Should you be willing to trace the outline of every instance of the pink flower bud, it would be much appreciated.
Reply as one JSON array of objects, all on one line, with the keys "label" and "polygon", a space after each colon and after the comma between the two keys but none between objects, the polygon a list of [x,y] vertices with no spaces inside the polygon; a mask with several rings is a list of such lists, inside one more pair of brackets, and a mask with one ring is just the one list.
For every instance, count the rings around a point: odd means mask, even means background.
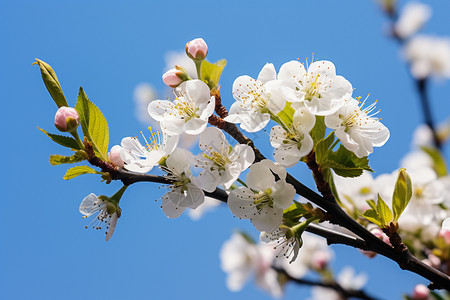
[{"label": "pink flower bud", "polygon": [[441,228],[439,235],[442,239],[443,238],[446,244],[450,244],[450,230],[442,229]]},{"label": "pink flower bud", "polygon": [[320,271],[326,269],[331,258],[328,252],[324,251],[317,251],[319,252],[315,252],[312,258],[311,264],[314,269]]},{"label": "pink flower bud", "polygon": [[182,67],[176,66],[176,68],[171,69],[164,73],[162,77],[163,81],[166,85],[170,87],[175,88],[181,84],[183,82],[190,79],[190,78],[186,72]]},{"label": "pink flower bud", "polygon": [[205,41],[201,38],[197,38],[187,43],[185,47],[186,52],[189,57],[194,60],[202,60],[206,58],[208,51],[208,47]]},{"label": "pink flower bud", "polygon": [[376,252],[372,251],[360,250],[362,254],[368,257],[369,258],[374,258],[377,254]]},{"label": "pink flower bud", "polygon": [[428,288],[424,285],[423,284],[420,284],[416,285],[413,292],[412,297],[413,300],[424,300],[428,299],[429,293],[430,292]]},{"label": "pink flower bud", "polygon": [[63,132],[70,132],[76,130],[79,124],[80,118],[80,117],[76,109],[69,107],[61,106],[56,113],[55,118],[55,125],[57,129]]},{"label": "pink flower bud", "polygon": [[384,241],[386,244],[391,245],[389,238],[381,229],[377,228],[373,229],[370,232],[378,238]]},{"label": "pink flower bud", "polygon": [[121,168],[125,167],[124,166],[124,162],[121,157],[120,154],[122,147],[118,145],[116,145],[111,148],[111,149],[108,157],[111,162],[117,166]]}]

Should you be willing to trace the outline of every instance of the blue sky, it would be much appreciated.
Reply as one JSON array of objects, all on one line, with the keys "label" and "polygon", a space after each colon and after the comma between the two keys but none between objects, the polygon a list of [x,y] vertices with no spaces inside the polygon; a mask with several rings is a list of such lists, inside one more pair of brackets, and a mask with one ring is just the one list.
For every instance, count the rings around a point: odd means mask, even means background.
[{"label": "blue sky", "polygon": [[[161,78],[166,51],[183,50],[186,41],[202,36],[209,44],[209,61],[225,58],[229,61],[221,80],[224,103],[228,107],[232,104],[231,87],[235,77],[246,74],[255,77],[266,62],[273,62],[277,68],[291,59],[310,57],[314,51],[316,58],[334,61],[338,73],[346,77],[356,89],[354,94],[378,99],[383,123],[392,131],[389,142],[370,156],[372,168],[378,173],[390,172],[396,168],[401,157],[409,151],[412,132],[422,119],[413,83],[399,54],[398,45],[385,36],[386,20],[373,1],[322,0],[318,1],[235,1],[219,2],[168,1],[163,3],[144,1],[11,1],[0,3],[0,28],[3,44],[2,72],[4,116],[1,120],[4,140],[1,151],[4,164],[1,183],[3,192],[0,222],[0,299],[197,299],[247,299],[252,296],[266,300],[266,295],[249,283],[240,293],[229,292],[225,285],[225,275],[220,269],[218,253],[223,243],[237,227],[257,236],[256,230],[246,221],[238,221],[225,206],[195,222],[184,216],[172,221],[166,218],[155,201],[163,194],[156,185],[140,183],[128,189],[121,203],[123,211],[114,237],[107,244],[100,232],[84,229],[85,223],[78,211],[79,203],[89,193],[112,195],[120,186],[119,182],[105,185],[92,175],[87,175],[68,181],[63,180],[65,166],[52,167],[47,161],[50,154],[69,154],[37,130],[36,126],[55,132],[53,121],[56,109],[41,80],[38,68],[31,65],[35,56],[51,64],[57,73],[69,104],[74,105],[78,89],[81,85],[91,100],[101,108],[109,123],[111,145],[120,143],[123,137],[136,135],[146,127],[134,117],[133,89],[139,83],[148,82],[160,90],[165,89]],[[403,272],[392,262],[380,257],[370,260],[349,247],[333,247],[337,253],[333,268],[338,271],[350,262],[357,271],[367,270],[371,279],[366,289],[374,295],[398,299],[418,282],[426,282],[413,274]],[[433,113],[438,121],[444,121],[450,110],[450,85],[446,82],[431,82],[430,89]],[[426,1],[433,6],[433,17],[423,32],[450,35],[448,16],[450,1]],[[310,293],[305,288],[288,285],[287,298],[303,299]],[[312,188],[311,176],[303,167],[289,170]],[[255,141],[268,156],[271,151],[262,133]]]}]

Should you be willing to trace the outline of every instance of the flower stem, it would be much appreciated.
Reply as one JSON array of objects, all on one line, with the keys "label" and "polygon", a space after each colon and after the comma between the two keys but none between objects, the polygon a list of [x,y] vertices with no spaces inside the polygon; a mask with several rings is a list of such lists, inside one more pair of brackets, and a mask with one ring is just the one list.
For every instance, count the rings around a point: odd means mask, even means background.
[{"label": "flower stem", "polygon": [[76,130],[72,131],[74,132],[71,132],[72,135],[75,139],[77,143],[80,147],[82,150],[86,148],[85,147],[78,134]]},{"label": "flower stem", "polygon": [[193,61],[195,62],[196,69],[197,71],[197,75],[199,80],[203,80],[201,74],[201,67],[203,60],[197,60]]}]

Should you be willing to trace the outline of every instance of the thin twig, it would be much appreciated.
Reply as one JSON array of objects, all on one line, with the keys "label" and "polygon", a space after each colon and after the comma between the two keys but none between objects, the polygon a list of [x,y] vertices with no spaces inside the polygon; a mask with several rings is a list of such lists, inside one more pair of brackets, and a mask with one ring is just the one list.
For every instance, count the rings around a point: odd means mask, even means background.
[{"label": "thin twig", "polygon": [[328,282],[316,281],[305,279],[301,279],[293,277],[290,275],[283,269],[273,266],[272,269],[282,274],[291,281],[301,285],[312,286],[317,286],[326,288],[331,289],[335,291],[341,295],[344,299],[353,298],[369,300],[376,300],[377,298],[372,297],[362,290],[356,290],[346,289],[336,282]]}]

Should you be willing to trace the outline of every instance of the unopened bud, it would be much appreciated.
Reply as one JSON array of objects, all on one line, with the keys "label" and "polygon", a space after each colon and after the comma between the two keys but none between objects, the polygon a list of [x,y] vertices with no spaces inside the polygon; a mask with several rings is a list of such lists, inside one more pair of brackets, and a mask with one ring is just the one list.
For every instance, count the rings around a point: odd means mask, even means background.
[{"label": "unopened bud", "polygon": [[69,107],[63,106],[58,109],[58,110],[55,116],[55,125],[57,129],[63,132],[70,132],[74,131],[78,127],[80,119],[80,117],[76,109]]},{"label": "unopened bud", "polygon": [[444,239],[444,240],[446,244],[450,244],[450,217],[448,218],[447,218],[443,221],[441,230],[440,231],[439,236]]},{"label": "unopened bud", "polygon": [[428,288],[425,285],[421,284],[417,284],[419,285],[416,285],[413,292],[412,297],[413,300],[427,300],[430,292]]},{"label": "unopened bud", "polygon": [[190,79],[190,78],[185,69],[179,66],[177,66],[174,68],[169,70],[165,73],[163,74],[162,78],[164,83],[168,86],[174,88],[178,87],[181,83]]},{"label": "unopened bud", "polygon": [[116,145],[111,148],[111,149],[108,156],[109,160],[114,164],[119,167],[122,168],[124,167],[124,162],[121,157],[120,155],[122,148],[121,146],[117,145]]},{"label": "unopened bud", "polygon": [[192,59],[197,61],[205,59],[207,55],[208,51],[208,47],[205,41],[201,38],[197,38],[187,43],[185,47],[186,52],[188,56]]},{"label": "unopened bud", "polygon": [[314,270],[321,271],[326,269],[331,258],[328,252],[324,251],[319,251],[315,253],[314,254],[312,258],[311,264],[314,269]]},{"label": "unopened bud", "polygon": [[378,238],[382,240],[387,244],[391,245],[389,238],[381,229],[377,228],[373,229],[370,232]]}]

